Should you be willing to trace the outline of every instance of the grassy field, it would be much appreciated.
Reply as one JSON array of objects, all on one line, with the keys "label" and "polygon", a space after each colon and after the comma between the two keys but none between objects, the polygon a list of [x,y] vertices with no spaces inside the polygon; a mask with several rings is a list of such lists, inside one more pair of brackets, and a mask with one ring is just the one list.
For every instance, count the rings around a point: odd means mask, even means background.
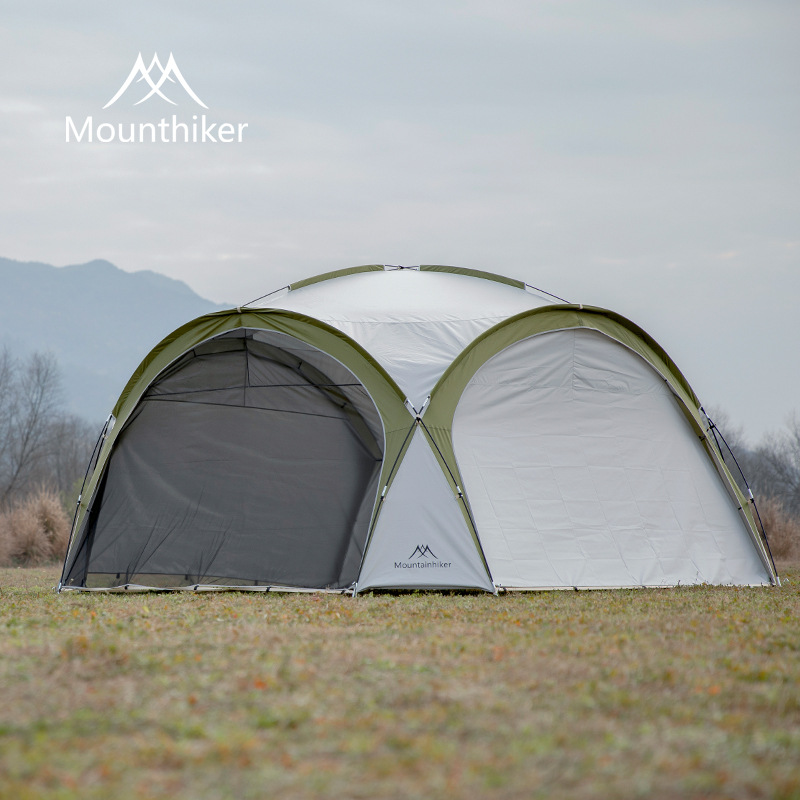
[{"label": "grassy field", "polygon": [[7,798],[476,798],[578,797],[583,798],[800,798],[800,565],[782,565],[783,587],[756,589],[694,587],[671,590],[535,593],[500,596],[422,594],[360,596],[253,594],[54,595],[57,569],[0,569],[0,797]]}]

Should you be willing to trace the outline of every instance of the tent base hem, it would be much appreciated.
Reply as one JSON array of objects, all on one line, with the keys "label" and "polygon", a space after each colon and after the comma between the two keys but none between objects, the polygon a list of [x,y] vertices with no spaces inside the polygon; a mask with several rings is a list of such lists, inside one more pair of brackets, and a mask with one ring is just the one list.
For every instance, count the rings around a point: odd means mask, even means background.
[{"label": "tent base hem", "polygon": [[343,589],[304,588],[274,585],[249,586],[245,585],[196,584],[174,587],[162,587],[139,584],[123,584],[118,586],[106,587],[86,587],[58,585],[55,589],[56,593],[69,592],[98,593],[143,593],[147,592],[160,593],[189,592],[258,592],[265,593],[269,592],[311,594],[353,595],[353,589],[348,587]]},{"label": "tent base hem", "polygon": [[758,583],[711,583],[707,582],[685,583],[637,584],[606,586],[583,585],[575,586],[535,586],[525,587],[497,585],[496,589],[499,594],[515,592],[539,592],[562,591],[605,591],[663,589],[672,589],[692,587],[715,587],[768,588],[780,586],[779,579],[777,583],[771,583],[766,581]]},{"label": "tent base hem", "polygon": [[420,591],[425,592],[447,593],[452,592],[462,593],[466,592],[484,595],[493,595],[498,593],[479,586],[439,585],[407,585],[370,585],[363,588],[357,587],[354,594],[358,595],[373,592],[411,593]]}]

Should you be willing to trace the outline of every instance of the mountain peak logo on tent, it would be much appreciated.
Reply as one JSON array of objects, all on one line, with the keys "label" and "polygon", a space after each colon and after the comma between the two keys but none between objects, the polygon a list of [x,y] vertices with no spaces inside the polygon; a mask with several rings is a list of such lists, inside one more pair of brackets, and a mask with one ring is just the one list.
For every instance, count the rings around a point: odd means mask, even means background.
[{"label": "mountain peak logo on tent", "polygon": [[401,569],[426,568],[432,567],[448,569],[452,566],[452,562],[446,562],[442,561],[438,558],[427,544],[418,544],[406,561],[394,561],[394,569]]},{"label": "mountain peak logo on tent", "polygon": [[[144,59],[140,51],[128,76],[116,94],[103,106],[104,110],[115,103],[128,89],[138,76],[137,83],[144,81],[150,88],[150,92],[146,94],[133,105],[139,105],[153,96],[157,95],[172,105],[177,105],[174,101],[164,94],[161,90],[166,82],[175,83],[176,80],[189,96],[200,106],[207,109],[208,107],[195,93],[183,76],[171,52],[170,52],[166,67],[162,66],[157,54],[154,54],[149,66],[145,66]],[[160,77],[155,82],[151,75],[156,67],[160,72]]]}]

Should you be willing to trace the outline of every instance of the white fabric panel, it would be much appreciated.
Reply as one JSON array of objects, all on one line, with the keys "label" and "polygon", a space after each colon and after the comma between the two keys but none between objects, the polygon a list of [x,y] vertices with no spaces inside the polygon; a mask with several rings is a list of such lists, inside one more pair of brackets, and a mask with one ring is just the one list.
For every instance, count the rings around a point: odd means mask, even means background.
[{"label": "white fabric panel", "polygon": [[548,333],[517,342],[484,364],[466,387],[456,411],[453,429],[454,449],[487,561],[496,584],[511,587],[597,587],[693,584],[769,584],[769,576],[736,508],[698,437],[693,432],[662,377],[638,355],[598,332],[581,329]]},{"label": "white fabric panel", "polygon": [[494,591],[461,510],[461,500],[454,495],[421,429],[417,429],[383,503],[373,536],[370,540],[358,582],[358,590],[374,587],[461,588],[477,588]]},{"label": "white fabric panel", "polygon": [[360,273],[320,282],[290,292],[272,303],[274,307],[295,311],[317,318],[337,328],[355,340],[377,359],[403,390],[418,410],[440,376],[460,352],[479,334],[513,314],[551,303],[546,298],[512,286],[481,278],[452,274],[403,269]]}]

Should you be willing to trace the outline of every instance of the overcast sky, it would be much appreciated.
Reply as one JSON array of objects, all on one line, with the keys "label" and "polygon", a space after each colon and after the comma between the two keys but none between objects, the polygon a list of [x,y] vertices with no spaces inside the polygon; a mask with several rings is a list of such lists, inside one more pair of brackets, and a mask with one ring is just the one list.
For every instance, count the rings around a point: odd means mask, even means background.
[{"label": "overcast sky", "polygon": [[[48,2],[5,0],[0,18],[0,256],[65,265],[104,257],[127,271],[151,269],[184,281],[209,300],[240,304],[301,277],[363,263],[439,263],[490,270],[519,278],[575,302],[611,307],[647,329],[673,357],[705,404],[723,407],[754,441],[800,407],[800,4],[795,0],[704,1],[570,0],[259,2]],[[170,120],[175,113],[183,122],[204,113],[210,123],[247,123],[242,142],[211,144],[65,142],[65,116],[95,124]],[[171,51],[186,82],[209,109],[201,109],[176,82],[162,88],[176,107],[156,96],[135,107],[148,88],[135,83],[111,108],[102,109],[124,83],[140,51],[148,64],[155,53],[164,65]]]}]

